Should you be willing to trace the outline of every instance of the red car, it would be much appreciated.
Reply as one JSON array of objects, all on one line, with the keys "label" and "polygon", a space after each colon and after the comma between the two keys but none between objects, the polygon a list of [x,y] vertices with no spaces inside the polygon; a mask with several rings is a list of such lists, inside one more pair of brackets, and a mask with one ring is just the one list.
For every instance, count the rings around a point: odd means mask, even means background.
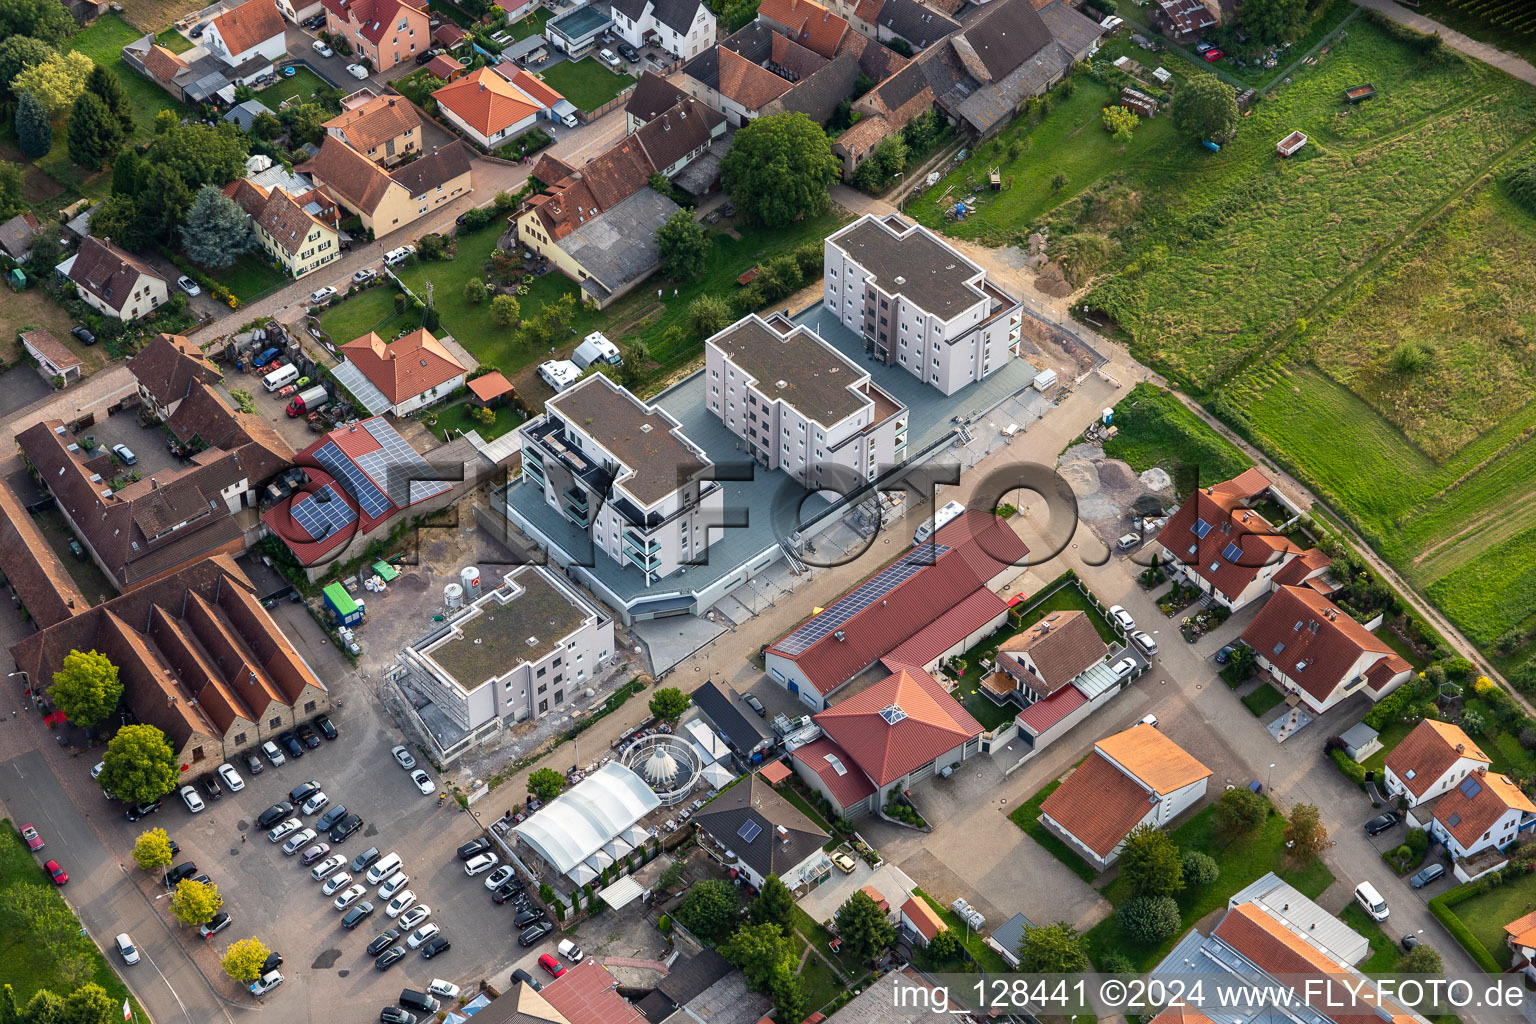
[{"label": "red car", "polygon": [[557,978],[563,975],[567,970],[553,954],[546,953],[540,956],[538,960],[538,965],[547,973],[552,977]]},{"label": "red car", "polygon": [[50,860],[45,863],[45,868],[50,875],[55,885],[62,887],[68,882],[69,878],[68,874],[61,868],[57,861]]},{"label": "red car", "polygon": [[1203,56],[1207,62],[1214,62],[1222,58],[1224,55],[1223,51],[1216,49],[1208,50]]},{"label": "red car", "polygon": [[21,826],[20,832],[21,836],[27,844],[30,850],[35,852],[43,848],[45,844],[37,830],[32,824],[28,823]]}]

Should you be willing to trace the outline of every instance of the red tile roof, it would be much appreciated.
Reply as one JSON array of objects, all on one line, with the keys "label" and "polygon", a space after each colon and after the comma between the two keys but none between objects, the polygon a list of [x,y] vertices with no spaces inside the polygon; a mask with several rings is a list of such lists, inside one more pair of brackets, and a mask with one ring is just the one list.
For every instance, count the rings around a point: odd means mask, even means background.
[{"label": "red tile roof", "polygon": [[1421,796],[1463,756],[1480,761],[1487,767],[1492,761],[1458,725],[1425,718],[1391,750],[1385,759],[1385,764],[1415,797]]},{"label": "red tile roof", "polygon": [[933,908],[928,905],[926,901],[916,896],[912,896],[901,906],[900,911],[925,938],[931,941],[939,933],[948,929],[948,926]]},{"label": "red tile roof", "polygon": [[1041,811],[1102,858],[1107,857],[1135,826],[1141,822],[1153,808],[1148,791],[1095,750],[1042,804]]},{"label": "red tile roof", "polygon": [[436,338],[424,329],[418,329],[388,345],[373,331],[346,344],[341,349],[346,358],[395,405],[423,394],[465,373],[465,369]]},{"label": "red tile roof", "polygon": [[421,127],[422,120],[415,107],[402,98],[391,96],[379,96],[346,111],[324,123],[323,127],[329,132],[338,134],[355,149],[365,154],[389,141]]},{"label": "red tile roof", "polygon": [[1025,680],[1036,693],[1046,695],[1068,684],[1089,667],[1104,660],[1109,651],[1087,614],[1079,609],[1053,613],[1002,643],[998,649],[997,665],[1017,678]]},{"label": "red tile roof", "polygon": [[502,395],[507,394],[513,391],[513,386],[499,370],[494,370],[489,373],[469,381],[467,386],[472,393],[483,402],[487,402]]},{"label": "red tile roof", "polygon": [[750,111],[758,110],[769,102],[789,91],[793,85],[785,79],[759,66],[725,46],[718,46],[719,93]]},{"label": "red tile roof", "polygon": [[437,43],[446,47],[453,47],[466,37],[466,31],[449,21],[445,21],[433,31],[433,40]]},{"label": "red tile roof", "polygon": [[1536,948],[1536,911],[1532,911],[1505,925],[1504,930],[1514,941],[1518,945],[1528,948]]},{"label": "red tile roof", "polygon": [[563,1017],[574,1024],[645,1024],[645,1017],[637,1008],[617,993],[618,982],[595,958],[588,959],[568,969],[559,977],[546,983],[540,994]]},{"label": "red tile roof", "polygon": [[42,328],[20,332],[19,336],[25,345],[46,358],[60,369],[83,365],[83,361],[48,330]]},{"label": "red tile roof", "polygon": [[0,479],[0,570],[38,628],[44,629],[87,609],[89,604],[33,519],[27,514],[20,500],[6,481]]},{"label": "red tile roof", "polygon": [[787,653],[778,646],[790,637],[781,638],[769,652],[793,661],[823,696],[830,693],[934,624],[944,610],[955,608],[978,591],[990,591],[990,582],[1013,567],[1022,566],[1029,551],[1009,525],[986,511],[970,510],[937,532],[934,543],[949,549],[885,594],[882,600],[856,612],[841,625],[842,640],[832,631],[798,653]]},{"label": "red tile roof", "polygon": [[1514,782],[1501,773],[1485,772],[1470,774],[1434,804],[1433,816],[1464,848],[1471,849],[1510,809],[1529,814],[1536,814],[1536,808]]},{"label": "red tile roof", "polygon": [[482,67],[432,93],[440,108],[451,112],[471,128],[488,138],[528,118],[537,116],[539,108],[502,76],[489,67]]},{"label": "red tile roof", "polygon": [[762,0],[758,10],[759,16],[784,26],[788,31],[791,39],[829,59],[836,55],[837,46],[849,28],[848,22],[812,0]]},{"label": "red tile roof", "polygon": [[989,590],[978,590],[945,611],[942,615],[894,650],[884,660],[904,664],[927,666],[969,637],[989,621],[1005,614],[1008,606],[1002,599]]},{"label": "red tile roof", "polygon": [[[817,775],[840,808],[850,807],[874,793],[876,788],[849,755],[831,738],[824,736],[793,751],[790,757]],[[835,765],[841,765],[843,772],[838,772]],[[837,762],[827,761],[828,757],[834,758]]]},{"label": "red tile roof", "polygon": [[322,141],[318,154],[296,169],[312,176],[319,185],[349,208],[371,216],[392,187],[398,184],[381,168],[338,138],[327,134]]},{"label": "red tile roof", "polygon": [[982,728],[942,686],[920,669],[910,666],[892,666],[893,675],[814,716],[814,720],[878,786],[886,786],[981,734]]},{"label": "red tile roof", "polygon": [[771,786],[776,786],[791,776],[791,771],[782,760],[777,760],[767,763],[760,769],[758,774]]},{"label": "red tile roof", "polygon": [[1410,669],[1408,662],[1327,598],[1306,587],[1280,587],[1243,632],[1241,639],[1318,701],[1326,701],[1336,688],[1349,682],[1352,668],[1363,654],[1375,654],[1395,676]]},{"label": "red tile roof", "polygon": [[182,58],[165,47],[156,44],[150,46],[143,59],[144,66],[158,81],[170,84],[180,72],[187,70],[188,66]]},{"label": "red tile roof", "polygon": [[1016,716],[1016,720],[1021,726],[1026,726],[1037,736],[1049,729],[1087,702],[1087,697],[1074,686],[1069,685],[1057,690],[1046,697],[1032,704]]},{"label": "red tile roof", "polygon": [[248,0],[248,2],[229,10],[213,19],[212,24],[224,41],[231,56],[236,56],[274,37],[285,34],[285,23],[273,0]]},{"label": "red tile roof", "polygon": [[[561,93],[528,71],[508,65],[498,65],[496,70],[505,77],[517,88],[521,90],[544,108],[550,108],[565,98]],[[513,67],[512,73],[508,74],[507,67]]]}]

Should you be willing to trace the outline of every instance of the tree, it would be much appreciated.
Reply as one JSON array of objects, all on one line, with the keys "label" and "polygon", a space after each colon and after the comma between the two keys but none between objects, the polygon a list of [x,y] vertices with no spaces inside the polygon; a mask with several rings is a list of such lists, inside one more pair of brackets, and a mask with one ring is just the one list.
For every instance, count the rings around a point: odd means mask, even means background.
[{"label": "tree", "polygon": [[538,316],[539,329],[549,336],[565,335],[569,331],[576,315],[577,301],[574,292],[565,292],[555,302],[542,302]]},{"label": "tree", "polygon": [[171,901],[171,908],[174,916],[184,925],[202,925],[211,920],[224,902],[216,884],[200,882],[189,878],[179,882]]},{"label": "tree", "polygon": [[76,987],[65,997],[59,1024],[111,1024],[116,1021],[120,1013],[119,1005],[100,985],[93,982],[84,982]]},{"label": "tree", "polygon": [[551,768],[545,767],[536,770],[530,774],[528,781],[528,791],[541,802],[546,802],[558,795],[565,785],[565,778],[557,771]]},{"label": "tree", "polygon": [[36,991],[21,1013],[21,1020],[26,1024],[63,1024],[63,999],[51,990],[41,989]]},{"label": "tree", "polygon": [[963,944],[957,932],[950,928],[945,928],[937,933],[928,943],[926,951],[931,961],[937,965],[946,965],[953,964],[962,959]]},{"label": "tree", "polygon": [[793,895],[777,874],[771,874],[766,878],[758,895],[748,907],[748,918],[755,924],[774,924],[787,936],[791,933],[795,902]]},{"label": "tree", "polygon": [[38,39],[27,36],[14,36],[0,41],[0,96],[13,95],[11,87],[16,76],[26,69],[42,62],[54,53],[53,47]]},{"label": "tree", "polygon": [[186,255],[199,265],[212,269],[220,269],[232,265],[240,255],[252,247],[254,238],[248,217],[238,204],[213,185],[203,185],[198,190],[180,228],[180,237]]},{"label": "tree", "polygon": [[1220,869],[1214,858],[1198,850],[1185,850],[1182,855],[1181,860],[1184,880],[1188,886],[1203,887],[1214,883],[1220,875]]},{"label": "tree", "polygon": [[854,957],[862,961],[871,961],[896,940],[895,932],[881,909],[867,893],[858,890],[837,911],[835,915],[836,930]]},{"label": "tree", "polygon": [[13,36],[30,36],[54,46],[61,46],[77,30],[71,15],[59,4],[50,0],[0,0],[0,38],[9,38]]},{"label": "tree", "polygon": [[679,689],[674,687],[659,688],[649,701],[649,710],[654,717],[670,721],[676,721],[691,705],[691,699]]},{"label": "tree", "polygon": [[96,64],[87,78],[85,84],[86,91],[99,97],[118,120],[124,137],[131,135],[134,128],[132,108],[127,92],[120,78],[104,64]]},{"label": "tree", "polygon": [[173,862],[173,855],[168,835],[163,828],[153,828],[141,833],[134,843],[132,855],[137,865],[143,870],[153,873],[160,868],[167,867]]},{"label": "tree", "polygon": [[1267,799],[1245,786],[1224,791],[1217,801],[1215,807],[1215,818],[1218,829],[1225,835],[1232,838],[1248,835],[1258,830],[1267,818],[1270,809]]},{"label": "tree", "polygon": [[30,92],[22,92],[19,97],[13,123],[22,155],[30,159],[38,159],[46,155],[52,149],[53,131],[45,108],[36,95]]},{"label": "tree", "polygon": [[0,990],[0,1024],[19,1024],[19,1012],[16,1002],[14,990],[10,984],[6,982]]},{"label": "tree", "polygon": [[126,802],[135,803],[155,800],[175,787],[178,776],[175,754],[161,730],[151,725],[130,725],[122,727],[109,743],[104,758],[104,767],[98,781],[102,787]]},{"label": "tree", "polygon": [[1059,921],[1053,924],[1042,926],[1026,926],[1018,948],[1020,971],[1031,973],[1080,973],[1092,969],[1084,941],[1075,928],[1064,921]]},{"label": "tree", "polygon": [[121,124],[102,98],[86,90],[74,101],[68,124],[68,151],[71,161],[85,169],[95,171],[111,163],[112,159],[122,147],[123,135]]},{"label": "tree", "polygon": [[705,880],[692,885],[675,912],[676,920],[695,935],[703,939],[718,941],[726,936],[737,921],[739,902],[736,889],[728,883],[717,880]]},{"label": "tree", "polygon": [[718,953],[742,970],[749,986],[758,991],[768,990],[782,966],[793,960],[795,952],[788,939],[776,924],[764,923],[738,927],[728,940],[720,945]]},{"label": "tree", "polygon": [[24,173],[20,165],[12,162],[0,162],[0,220],[7,220],[26,209],[24,190]]},{"label": "tree", "polygon": [[1190,75],[1173,99],[1171,113],[1172,122],[1176,130],[1192,139],[1225,142],[1235,134],[1239,116],[1234,89],[1209,72],[1197,72]]},{"label": "tree", "polygon": [[93,212],[91,218],[92,233],[98,237],[108,239],[131,250],[142,249],[147,241],[144,237],[140,226],[141,218],[137,201],[133,195],[119,193],[108,196]]},{"label": "tree", "polygon": [[232,942],[226,951],[222,963],[225,973],[234,980],[245,982],[256,981],[261,975],[261,971],[271,952],[259,939],[253,937]]},{"label": "tree", "polygon": [[880,140],[875,149],[860,166],[855,176],[855,185],[866,191],[877,191],[893,176],[904,169],[908,156],[908,147],[903,135],[889,135]]},{"label": "tree", "polygon": [[1443,974],[1444,970],[1443,960],[1439,952],[1427,945],[1421,944],[1410,950],[1399,959],[1395,969],[1397,974]]},{"label": "tree", "polygon": [[824,212],[830,202],[828,189],[839,175],[839,164],[831,151],[831,144],[822,128],[801,112],[788,112],[755,119],[740,129],[722,165],[723,186],[734,202],[749,218],[771,228],[782,228],[800,217]]},{"label": "tree", "polygon": [[14,78],[12,85],[14,92],[33,92],[50,116],[56,116],[71,106],[77,97],[84,91],[85,82],[95,64],[83,53],[71,52],[66,54],[54,53],[42,62],[23,71]]},{"label": "tree", "polygon": [[1328,836],[1317,807],[1310,804],[1298,804],[1292,809],[1284,834],[1286,842],[1292,856],[1300,860],[1312,860],[1328,845]]},{"label": "tree", "polygon": [[1247,35],[1265,43],[1275,44],[1292,42],[1301,34],[1308,22],[1308,0],[1242,0],[1237,9],[1237,25]]},{"label": "tree", "polygon": [[60,669],[54,673],[48,696],[71,721],[88,728],[102,722],[115,711],[123,690],[116,666],[104,655],[94,650],[87,652],[72,650],[66,655]]},{"label": "tree", "polygon": [[180,225],[193,200],[192,188],[198,187],[185,181],[170,168],[162,165],[151,165],[141,179],[136,199],[138,214],[133,229],[134,239],[140,251],[157,244],[170,244],[177,238]]},{"label": "tree", "polygon": [[685,281],[696,277],[704,270],[711,244],[702,227],[688,210],[679,210],[670,217],[656,233],[662,272],[674,280]]},{"label": "tree", "polygon": [[182,125],[173,111],[162,111],[157,117],[155,125],[156,136],[145,155],[146,162],[166,167],[191,190],[207,184],[222,186],[242,175],[249,152],[249,139],[234,123],[222,122],[216,127],[195,123]]},{"label": "tree", "polygon": [[284,109],[278,116],[282,125],[287,128],[294,144],[320,144],[326,133],[324,123],[332,117],[324,107],[316,103],[304,103]]},{"label": "tree", "polygon": [[776,1019],[781,1022],[795,1022],[804,1021],[809,1013],[808,999],[800,978],[794,972],[792,964],[782,965],[772,984],[772,993],[774,998]]},{"label": "tree", "polygon": [[485,303],[489,295],[488,290],[483,280],[479,278],[472,278],[465,283],[463,290],[463,298],[468,304],[477,306]]},{"label": "tree", "polygon": [[1125,143],[1130,141],[1140,119],[1136,112],[1126,107],[1118,105],[1112,105],[1102,110],[1102,119],[1106,129],[1116,141]]},{"label": "tree", "polygon": [[1121,867],[1120,877],[1129,883],[1132,893],[1137,896],[1169,896],[1185,888],[1179,848],[1166,833],[1150,824],[1140,824],[1127,835],[1124,847],[1119,859]]},{"label": "tree", "polygon": [[253,120],[250,133],[258,139],[265,141],[269,141],[276,138],[282,132],[282,124],[276,115],[269,111],[262,111]]},{"label": "tree", "polygon": [[732,322],[731,310],[725,300],[716,295],[706,294],[698,297],[689,304],[688,316],[695,333],[702,338],[710,337]]},{"label": "tree", "polygon": [[1118,908],[1117,915],[1122,929],[1132,940],[1145,945],[1152,945],[1160,942],[1177,932],[1181,923],[1178,905],[1171,895],[1141,895],[1129,899]]},{"label": "tree", "polygon": [[129,147],[118,154],[113,163],[112,194],[132,196],[136,194],[141,161],[135,148]]},{"label": "tree", "polygon": [[491,317],[496,326],[507,326],[520,319],[520,305],[514,296],[504,295],[497,295],[491,299],[490,306]]}]

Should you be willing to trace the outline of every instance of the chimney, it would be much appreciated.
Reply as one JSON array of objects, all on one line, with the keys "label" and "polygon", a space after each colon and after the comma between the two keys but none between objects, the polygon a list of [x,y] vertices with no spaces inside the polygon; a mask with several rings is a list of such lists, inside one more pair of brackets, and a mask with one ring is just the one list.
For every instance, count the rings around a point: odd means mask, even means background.
[{"label": "chimney", "polygon": [[1486,765],[1480,765],[1477,770],[1477,774],[1480,776],[1486,776],[1488,770]]},{"label": "chimney", "polygon": [[158,481],[155,477],[151,476],[149,480],[151,490],[157,490],[159,487]]},{"label": "chimney", "polygon": [[1455,749],[1456,753],[1459,755],[1465,753],[1465,745],[1461,743],[1457,743]]}]

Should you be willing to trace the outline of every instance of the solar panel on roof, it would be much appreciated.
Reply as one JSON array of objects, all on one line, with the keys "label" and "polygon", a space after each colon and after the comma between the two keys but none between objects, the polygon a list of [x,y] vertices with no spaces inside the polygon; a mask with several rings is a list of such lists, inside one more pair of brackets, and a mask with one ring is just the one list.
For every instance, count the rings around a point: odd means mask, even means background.
[{"label": "solar panel on roof", "polygon": [[1201,518],[1197,518],[1196,522],[1192,529],[1197,535],[1197,537],[1202,539],[1211,531],[1212,526]]},{"label": "solar panel on roof", "polygon": [[1230,562],[1237,563],[1242,553],[1241,549],[1235,541],[1227,545],[1223,551],[1222,556]]},{"label": "solar panel on roof", "polygon": [[332,477],[341,482],[344,488],[356,501],[361,511],[371,519],[377,519],[388,513],[390,506],[389,499],[374,483],[358,464],[347,457],[335,442],[328,442],[314,452],[315,459]]},{"label": "solar panel on roof", "polygon": [[776,649],[787,655],[800,654],[839,628],[857,614],[927,567],[951,549],[947,546],[928,542],[918,546],[801,626],[777,645]]},{"label": "solar panel on roof", "polygon": [[358,456],[356,462],[364,472],[387,496],[396,507],[405,507],[451,489],[452,484],[438,480],[438,472],[396,431],[383,421],[374,419],[363,422],[362,426],[379,445],[377,450]]},{"label": "solar panel on roof", "polygon": [[1475,798],[1482,791],[1482,785],[1475,777],[1468,777],[1460,783],[1459,788],[1464,796],[1469,799]]},{"label": "solar panel on roof", "polygon": [[742,825],[738,831],[738,835],[744,842],[751,843],[763,830],[756,820],[748,820]]},{"label": "solar panel on roof", "polygon": [[291,513],[294,520],[308,533],[312,540],[319,541],[344,528],[356,521],[356,514],[328,483],[319,491],[307,495],[301,500],[292,504]]},{"label": "solar panel on roof", "polygon": [[1461,818],[1459,814],[1453,813],[1448,817],[1447,822],[1448,826],[1453,827],[1457,826],[1460,822]]}]

